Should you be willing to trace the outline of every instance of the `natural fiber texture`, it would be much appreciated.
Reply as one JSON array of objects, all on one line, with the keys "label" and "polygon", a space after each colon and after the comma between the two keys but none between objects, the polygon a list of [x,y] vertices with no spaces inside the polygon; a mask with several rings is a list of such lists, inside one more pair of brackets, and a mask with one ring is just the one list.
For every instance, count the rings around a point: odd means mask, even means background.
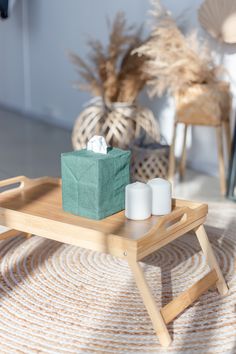
[{"label": "natural fiber texture", "polygon": [[131,170],[131,177],[133,181],[147,182],[152,179],[158,177],[168,179],[169,151],[169,146],[165,146],[159,147],[154,149],[136,146],[132,146],[131,151],[132,151]]},{"label": "natural fiber texture", "polygon": [[109,25],[110,32],[108,45],[105,48],[99,40],[91,40],[87,42],[90,49],[87,62],[79,56],[75,54],[70,54],[71,61],[76,67],[81,78],[84,82],[79,82],[77,86],[80,89],[89,91],[93,96],[103,96],[105,103],[116,102],[128,102],[132,103],[136,98],[139,92],[143,87],[146,81],[146,77],[142,70],[142,66],[145,59],[140,57],[136,54],[132,56],[132,51],[141,44],[141,29],[134,26],[128,26],[123,12],[119,12],[116,16],[112,25]]},{"label": "natural fiber texture", "polygon": [[152,13],[154,20],[154,25],[149,39],[140,47],[133,52],[144,56],[148,59],[144,62],[143,69],[151,79],[147,82],[150,88],[150,96],[156,95],[160,96],[168,89],[172,94],[195,84],[204,84],[217,80],[217,75],[220,69],[214,65],[214,62],[209,49],[206,43],[200,43],[195,32],[188,36],[182,34],[175,21],[160,3],[159,0],[154,0]]},{"label": "natural fiber texture", "polygon": [[102,135],[106,138],[108,144],[115,147],[127,148],[135,139],[139,138],[143,131],[156,141],[159,141],[159,130],[155,118],[150,110],[135,105],[136,98],[146,82],[147,77],[142,68],[146,58],[132,52],[141,45],[141,29],[134,26],[128,26],[123,13],[118,13],[116,16],[112,25],[110,24],[110,33],[107,47],[104,47],[100,41],[92,40],[88,42],[91,51],[88,56],[89,60],[86,62],[79,56],[75,54],[70,55],[72,61],[75,65],[81,78],[85,81],[85,84],[79,83],[78,88],[88,90],[92,95],[100,97],[99,102],[94,104],[92,103],[84,110],[80,114],[75,123],[72,136],[72,141],[74,149],[80,149],[85,147],[89,139],[95,134]]},{"label": "natural fiber texture", "polygon": [[[207,43],[202,43],[197,37],[196,31],[190,35],[186,36],[182,34],[175,21],[167,11],[161,5],[159,0],[153,0],[153,9],[154,25],[149,39],[139,48],[133,51],[135,54],[144,55],[146,59],[142,67],[146,75],[150,78],[147,82],[149,89],[149,93],[150,97],[156,96],[162,96],[166,90],[176,98],[177,118],[181,122],[196,116],[195,125],[200,119],[205,124],[214,122],[218,122],[226,116],[229,120],[229,112],[231,108],[231,98],[229,85],[220,79],[223,69],[215,64]],[[221,106],[224,101],[224,107]]]},{"label": "natural fiber texture", "polygon": [[[161,348],[139,294],[132,275],[126,262],[106,255],[51,241],[35,236],[27,240],[22,237],[1,242],[0,253],[0,283],[1,305],[0,328],[0,352],[4,354],[34,353],[47,354],[114,353],[124,353],[219,354],[234,354],[236,350],[235,330],[236,326],[235,310],[236,296],[236,285],[235,264],[236,254],[235,221],[236,207],[231,204],[214,204],[211,208],[207,231],[230,289],[229,295],[222,297],[213,289],[201,296],[197,302],[176,319],[174,323],[168,326],[174,341],[168,349]],[[208,271],[195,237],[191,234],[183,237],[150,256],[142,263],[145,273],[158,305],[165,304],[193,283]]]},{"label": "natural fiber texture", "polygon": [[154,141],[159,141],[160,137],[159,126],[151,110],[137,105],[121,104],[113,104],[108,107],[103,104],[102,100],[99,100],[98,102],[89,106],[83,110],[75,122],[72,135],[72,142],[74,149],[78,150],[85,147],[89,139],[96,134],[104,136],[108,145],[123,148],[128,148],[133,141],[135,139],[139,138],[141,133],[144,132],[154,139]]},{"label": "natural fiber texture", "polygon": [[224,0],[222,4],[222,0],[206,0],[202,2],[198,12],[199,21],[204,28],[215,38],[220,41],[225,42],[231,44],[236,44],[236,33],[235,29],[236,17],[236,4],[235,0]]},{"label": "natural fiber texture", "polygon": [[178,92],[175,96],[176,102],[176,120],[183,123],[188,124],[211,125],[218,125],[223,120],[228,120],[230,116],[231,104],[231,96],[229,92],[229,85],[224,82],[214,82],[214,83],[202,85],[198,84],[191,86],[183,91]]}]

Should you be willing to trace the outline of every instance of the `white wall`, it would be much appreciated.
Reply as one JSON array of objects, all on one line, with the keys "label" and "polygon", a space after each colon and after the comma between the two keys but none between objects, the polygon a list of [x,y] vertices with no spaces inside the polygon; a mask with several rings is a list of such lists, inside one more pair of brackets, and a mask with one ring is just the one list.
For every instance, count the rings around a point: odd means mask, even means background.
[{"label": "white wall", "polygon": [[[120,10],[126,10],[128,22],[142,23],[148,8],[148,2],[143,0],[137,5],[137,0],[121,0],[117,1],[103,0],[96,1],[92,0],[49,0],[17,0],[17,5],[13,10],[12,17],[8,20],[0,22],[0,32],[7,42],[0,51],[0,63],[4,60],[3,55],[16,72],[23,74],[21,78],[12,75],[11,69],[7,67],[7,77],[2,80],[7,83],[8,79],[22,88],[22,98],[16,91],[12,92],[10,87],[5,86],[4,93],[0,92],[0,103],[8,104],[21,109],[30,111],[39,116],[51,117],[54,122],[71,127],[75,118],[81,110],[82,106],[91,96],[86,93],[77,91],[71,87],[77,79],[77,73],[67,57],[67,51],[76,52],[85,57],[87,52],[86,41],[89,36],[94,36],[103,40],[107,40],[107,34],[106,17],[113,17]],[[18,21],[22,23],[22,15],[24,15],[24,25],[19,29]],[[23,73],[23,58],[26,63],[25,73]],[[8,55],[9,50],[14,51],[14,55]],[[24,98],[24,84],[26,93]],[[21,62],[17,63],[19,57]],[[5,46],[7,51],[5,55]]]},{"label": "white wall", "polygon": [[[66,54],[68,50],[76,52],[85,57],[87,51],[86,44],[86,39],[89,35],[107,41],[106,16],[113,17],[118,10],[125,10],[128,21],[140,23],[146,19],[149,6],[148,0],[121,0],[117,1],[105,0],[66,0],[17,0],[11,18],[5,21],[0,21],[0,38],[1,42],[0,59],[1,68],[0,73],[0,103],[31,113],[37,117],[47,119],[61,125],[72,127],[73,121],[80,111],[84,102],[88,100],[90,96],[86,93],[75,91],[72,87],[73,82],[77,80],[77,75]],[[215,173],[217,169],[217,161],[215,145],[215,136],[211,129],[205,128],[194,128],[190,141],[191,145],[188,156],[193,166],[210,173]],[[151,107],[159,119],[164,134],[169,142],[171,140],[173,122],[174,107],[171,99],[154,100],[150,102],[146,96],[142,94],[141,101]],[[168,0],[163,0],[163,4],[176,15],[181,14],[184,10],[188,9],[186,17],[188,21],[188,27],[198,26],[196,13],[201,0],[182,1]],[[236,94],[236,71],[233,67],[236,57],[232,49],[224,48],[225,53],[223,61],[234,78],[233,89]]]}]

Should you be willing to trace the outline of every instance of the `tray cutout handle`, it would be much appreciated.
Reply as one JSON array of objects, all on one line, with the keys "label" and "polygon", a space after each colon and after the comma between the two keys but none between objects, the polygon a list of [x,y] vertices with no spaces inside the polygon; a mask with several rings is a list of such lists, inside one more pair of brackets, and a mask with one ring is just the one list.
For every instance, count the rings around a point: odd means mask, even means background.
[{"label": "tray cutout handle", "polygon": [[162,218],[158,224],[158,228],[160,231],[160,229],[168,232],[175,229],[175,228],[180,226],[184,224],[187,220],[191,211],[188,207],[181,207],[180,209],[176,210],[171,213],[167,215],[162,217]]},{"label": "tray cutout handle", "polygon": [[169,220],[166,221],[163,225],[166,231],[171,231],[171,230],[185,222],[187,220],[187,216],[186,212],[184,213],[180,213],[179,215],[175,215],[175,217],[173,219]]},{"label": "tray cutout handle", "polygon": [[0,194],[4,194],[12,192],[16,190],[23,189],[25,186],[30,180],[24,176],[18,176],[16,177],[15,177],[0,181]]},{"label": "tray cutout handle", "polygon": [[171,213],[164,216],[161,216],[155,226],[151,229],[147,235],[150,237],[151,234],[155,238],[157,234],[162,233],[167,233],[172,231],[174,232],[176,228],[183,227],[187,222],[188,224],[191,217],[192,212],[190,208],[188,207],[181,207],[176,210],[172,211]]}]

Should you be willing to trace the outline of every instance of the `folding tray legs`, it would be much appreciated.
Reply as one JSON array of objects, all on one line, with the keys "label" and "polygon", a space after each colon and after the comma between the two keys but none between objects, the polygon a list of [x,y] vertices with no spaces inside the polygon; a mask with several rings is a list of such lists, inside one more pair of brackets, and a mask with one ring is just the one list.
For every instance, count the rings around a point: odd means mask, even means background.
[{"label": "folding tray legs", "polygon": [[11,229],[9,230],[8,230],[2,233],[0,233],[0,241],[3,240],[15,237],[21,235],[25,237],[25,238],[29,238],[33,235],[32,234],[19,231]]},{"label": "folding tray legs", "polygon": [[205,230],[203,225],[201,225],[194,230],[200,244],[202,251],[211,270],[209,273],[166,305],[159,309],[157,305],[146,280],[142,269],[139,263],[133,259],[128,257],[128,261],[136,282],[138,288],[157,335],[162,346],[169,346],[171,342],[171,338],[166,325],[171,322],[183,311],[201,296],[206,291],[210,288],[215,285],[222,296],[228,293],[228,287],[225,281],[219,266]]},{"label": "folding tray legs", "polygon": [[[171,322],[182,312],[202,295],[206,291],[210,288],[215,285],[221,295],[227,294],[228,288],[221,271],[203,225],[201,225],[193,229],[199,242],[207,263],[211,270],[209,273],[166,305],[159,309],[156,303],[139,262],[127,254],[127,259],[133,274],[142,299],[152,322],[154,328],[162,346],[168,347],[172,341],[166,325]],[[2,240],[22,235],[27,238],[31,237],[31,234],[14,230],[9,230],[0,234],[0,240]]]}]

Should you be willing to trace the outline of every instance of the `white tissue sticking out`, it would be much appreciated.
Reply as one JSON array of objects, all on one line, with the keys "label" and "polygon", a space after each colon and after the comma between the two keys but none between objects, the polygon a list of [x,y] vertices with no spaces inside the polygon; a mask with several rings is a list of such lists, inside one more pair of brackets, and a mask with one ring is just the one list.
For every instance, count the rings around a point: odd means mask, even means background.
[{"label": "white tissue sticking out", "polygon": [[87,150],[88,150],[92,151],[96,153],[107,154],[107,145],[104,137],[102,136],[95,135],[88,141],[87,146]]}]

